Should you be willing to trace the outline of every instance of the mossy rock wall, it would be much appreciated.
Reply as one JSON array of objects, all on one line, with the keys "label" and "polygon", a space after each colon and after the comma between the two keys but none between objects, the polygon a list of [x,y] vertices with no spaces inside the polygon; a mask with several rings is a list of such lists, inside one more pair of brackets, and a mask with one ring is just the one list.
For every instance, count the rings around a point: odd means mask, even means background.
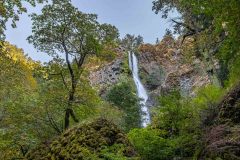
[{"label": "mossy rock wall", "polygon": [[204,137],[205,146],[201,154],[199,159],[202,160],[208,159],[210,160],[214,159],[225,160],[240,160],[240,104],[240,84],[239,84],[227,94],[226,95],[218,106],[219,111],[218,115],[214,121],[215,123],[212,125],[206,128],[205,134]]},{"label": "mossy rock wall", "polygon": [[135,160],[139,159],[137,154],[123,132],[119,130],[117,126],[110,122],[104,119],[99,119],[91,123],[82,125],[83,126],[78,126],[68,130],[60,136],[55,139],[49,144],[43,144],[29,152],[26,157],[27,159],[32,160],[49,160],[47,159],[56,160],[73,160],[77,159],[82,160],[96,160],[100,159],[113,160]]},{"label": "mossy rock wall", "polygon": [[229,122],[235,124],[240,124],[240,84],[239,84],[232,90],[228,93],[220,104],[219,106],[220,110],[219,116],[219,120],[221,123],[225,123]]}]

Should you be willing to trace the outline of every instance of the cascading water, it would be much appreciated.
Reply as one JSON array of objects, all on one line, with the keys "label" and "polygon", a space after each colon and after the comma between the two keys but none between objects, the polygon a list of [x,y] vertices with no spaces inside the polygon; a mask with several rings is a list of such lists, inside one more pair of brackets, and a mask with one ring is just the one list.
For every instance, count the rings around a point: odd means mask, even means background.
[{"label": "cascading water", "polygon": [[133,77],[137,90],[137,94],[140,99],[141,113],[142,111],[141,118],[141,123],[142,127],[146,127],[149,123],[150,125],[150,115],[149,110],[146,104],[148,99],[147,91],[145,89],[143,85],[140,80],[138,72],[138,61],[136,55],[134,53],[130,53],[129,51],[129,68],[131,69]]}]

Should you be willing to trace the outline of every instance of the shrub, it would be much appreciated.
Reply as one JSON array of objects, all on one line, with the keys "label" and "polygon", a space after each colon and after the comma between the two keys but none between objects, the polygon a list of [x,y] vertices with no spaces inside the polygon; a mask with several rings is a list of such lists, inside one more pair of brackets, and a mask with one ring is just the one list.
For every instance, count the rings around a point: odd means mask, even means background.
[{"label": "shrub", "polygon": [[129,132],[128,136],[130,140],[134,145],[134,146],[144,160],[166,160],[173,156],[173,150],[171,145],[168,140],[162,137],[163,133],[162,134],[160,130],[145,128],[143,129],[134,129]]}]

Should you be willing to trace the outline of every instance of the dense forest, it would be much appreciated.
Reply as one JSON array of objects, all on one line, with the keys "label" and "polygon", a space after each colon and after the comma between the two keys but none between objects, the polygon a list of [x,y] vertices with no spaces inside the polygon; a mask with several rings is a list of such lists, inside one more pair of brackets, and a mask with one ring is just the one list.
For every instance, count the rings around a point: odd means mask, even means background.
[{"label": "dense forest", "polygon": [[[177,12],[176,17],[170,17],[172,28],[167,29],[165,35],[162,39],[157,39],[156,44],[144,43],[144,37],[127,34],[124,38],[120,38],[119,30],[112,24],[100,23],[96,14],[84,13],[74,6],[70,0],[0,0],[0,7],[0,160],[6,160],[27,159],[32,160],[79,160],[196,160],[240,160],[240,4],[240,0],[152,0],[152,11],[159,15],[166,20],[172,12]],[[32,26],[32,34],[27,37],[27,41],[43,56],[49,55],[52,59],[45,63],[33,60],[22,51],[21,46],[16,46],[6,41],[6,24],[10,22],[13,28],[17,27],[17,21],[21,21],[20,15],[27,12],[26,4],[33,6],[44,5],[40,14],[31,14]]]}]

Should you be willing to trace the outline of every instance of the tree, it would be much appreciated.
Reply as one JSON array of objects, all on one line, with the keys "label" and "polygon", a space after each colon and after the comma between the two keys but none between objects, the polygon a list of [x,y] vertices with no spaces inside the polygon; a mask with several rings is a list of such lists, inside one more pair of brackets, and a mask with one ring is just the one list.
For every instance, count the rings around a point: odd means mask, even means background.
[{"label": "tree", "polygon": [[105,24],[103,24],[99,26],[100,30],[99,28],[100,34],[99,32],[100,36],[100,41],[101,39],[102,43],[106,44],[107,43],[112,43],[116,42],[115,43],[119,41],[118,36],[119,38],[119,33],[118,29],[114,26],[113,25],[104,23]]},{"label": "tree", "polygon": [[125,130],[129,130],[132,128],[140,127],[141,120],[140,116],[141,112],[139,108],[139,100],[135,93],[133,86],[127,82],[124,81],[114,86],[109,91],[106,96],[108,101],[112,103],[122,110],[123,110],[125,114],[124,118],[125,122]]},{"label": "tree", "polygon": [[139,154],[140,154],[142,159],[147,160],[164,160],[175,159],[173,158],[174,156],[173,147],[171,146],[171,142],[167,139],[164,138],[164,134],[161,130],[146,128],[135,128],[128,133],[128,137],[131,142],[134,146]]},{"label": "tree", "polygon": [[[33,21],[32,35],[28,37],[28,41],[34,45],[34,47],[41,51],[45,52],[57,59],[65,57],[65,61],[64,65],[67,67],[69,74],[65,75],[59,74],[62,78],[62,82],[68,92],[68,97],[67,106],[65,110],[65,129],[69,128],[70,116],[75,122],[79,121],[74,112],[73,108],[73,104],[79,101],[75,96],[78,85],[80,80],[80,76],[84,70],[83,65],[87,55],[96,54],[100,53],[102,46],[107,41],[113,40],[117,38],[116,30],[114,27],[110,26],[112,32],[105,32],[107,27],[106,24],[102,27],[97,21],[97,15],[93,14],[85,14],[81,12],[76,8],[72,5],[70,0],[53,0],[53,3],[50,5],[46,5],[42,10],[42,14],[38,15],[34,14],[31,16]],[[106,34],[99,34],[104,33]]]},{"label": "tree", "polygon": [[0,3],[0,39],[1,41],[5,39],[4,31],[6,28],[6,23],[10,18],[12,21],[12,27],[15,28],[16,26],[16,21],[20,20],[19,19],[19,14],[26,13],[27,11],[27,10],[23,5],[23,1],[26,2],[27,2],[33,6],[37,5],[35,4],[37,3],[41,3],[47,0],[1,0]]},{"label": "tree", "polygon": [[[211,79],[213,84],[221,85],[223,86],[224,82],[228,76],[226,76],[229,72],[233,68],[233,64],[237,64],[237,60],[239,49],[239,28],[237,24],[239,24],[239,14],[238,10],[240,5],[238,1],[233,0],[229,1],[220,1],[216,0],[212,1],[202,0],[204,1],[185,0],[181,1],[173,0],[153,0],[153,10],[157,13],[162,13],[163,17],[167,18],[169,11],[176,9],[180,13],[181,17],[175,17],[172,21],[174,24],[175,33],[179,33],[182,37],[182,44],[186,38],[186,37],[190,37],[194,40],[193,45],[194,49],[194,53],[196,57],[202,60],[206,67],[206,71]],[[217,58],[219,61],[219,68],[217,68],[215,64]]]},{"label": "tree", "polygon": [[126,34],[126,36],[122,39],[121,44],[121,45],[127,49],[127,50],[131,51],[135,51],[139,46],[139,45],[143,44],[143,37],[139,35],[136,37],[135,36],[135,35]]},{"label": "tree", "polygon": [[35,138],[31,128],[32,126],[32,120],[35,118],[29,113],[37,112],[39,108],[33,107],[36,97],[35,90],[37,86],[37,82],[33,76],[33,69],[39,64],[33,61],[23,54],[23,51],[15,46],[8,44],[10,43],[5,42],[3,46],[0,58],[0,67],[1,65],[0,74],[0,134],[0,159],[9,159],[9,157],[18,157],[24,155],[28,149],[29,143],[33,144],[36,139]]},{"label": "tree", "polygon": [[160,40],[159,42],[159,38],[157,38],[155,43],[157,44],[155,45],[159,44]]},{"label": "tree", "polygon": [[198,147],[202,146],[200,142],[200,112],[200,107],[199,103],[195,103],[191,100],[183,98],[178,90],[175,89],[166,95],[159,97],[159,107],[154,107],[151,126],[146,128],[136,129],[131,130],[128,135],[130,140],[133,144],[137,150],[140,155],[145,159],[152,160],[158,159],[158,160],[181,159],[194,159],[194,154],[198,153]]}]

